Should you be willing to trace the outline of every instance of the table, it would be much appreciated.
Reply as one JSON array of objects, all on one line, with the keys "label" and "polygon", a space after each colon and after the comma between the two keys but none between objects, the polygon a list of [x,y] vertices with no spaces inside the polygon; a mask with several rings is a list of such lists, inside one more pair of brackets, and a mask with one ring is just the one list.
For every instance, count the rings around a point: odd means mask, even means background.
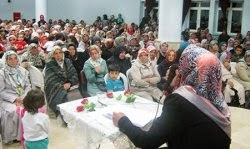
[{"label": "table", "polygon": [[[138,96],[137,95],[134,103],[125,103],[126,98],[123,94],[123,92],[114,92],[114,98],[110,98],[106,97],[106,94],[103,94],[87,98],[89,101],[95,103],[96,105],[95,111],[90,112],[88,111],[77,112],[75,108],[81,104],[82,99],[77,100],[65,103],[58,105],[59,108],[64,120],[67,124],[72,133],[75,138],[78,148],[85,149],[99,148],[105,143],[111,143],[113,146],[113,148],[129,149],[134,148],[133,144],[124,134],[120,132],[118,128],[113,125],[112,118],[112,112],[124,112],[129,118],[132,122],[138,126],[148,129],[150,125],[157,115],[158,117],[161,113],[162,105],[148,100]],[[120,95],[123,95],[122,99],[118,101],[116,97]]]}]

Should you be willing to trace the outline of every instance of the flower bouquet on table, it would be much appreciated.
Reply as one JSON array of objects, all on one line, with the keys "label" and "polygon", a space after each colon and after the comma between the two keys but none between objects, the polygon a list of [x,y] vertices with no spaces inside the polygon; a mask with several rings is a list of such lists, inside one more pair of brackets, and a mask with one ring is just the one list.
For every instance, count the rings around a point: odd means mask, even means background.
[{"label": "flower bouquet on table", "polygon": [[93,102],[89,102],[87,98],[83,98],[83,100],[81,102],[82,105],[76,107],[76,111],[79,112],[86,110],[87,111],[95,111],[95,106],[96,106]]},{"label": "flower bouquet on table", "polygon": [[[133,103],[135,101],[136,97],[134,93],[129,89],[128,89],[124,91],[124,95],[126,98],[126,103]],[[121,100],[122,99],[122,95],[121,94],[115,98],[117,99],[115,100]]]},{"label": "flower bouquet on table", "polygon": [[113,98],[113,92],[111,91],[107,91],[106,96],[109,98]]}]

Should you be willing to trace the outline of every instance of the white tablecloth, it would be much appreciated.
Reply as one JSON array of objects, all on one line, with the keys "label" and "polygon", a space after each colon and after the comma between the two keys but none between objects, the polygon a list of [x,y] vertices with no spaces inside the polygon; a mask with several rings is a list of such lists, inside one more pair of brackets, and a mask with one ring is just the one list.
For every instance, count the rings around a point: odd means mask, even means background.
[{"label": "white tablecloth", "polygon": [[[146,128],[155,117],[156,113],[158,117],[161,113],[162,105],[158,105],[157,103],[144,99],[141,97],[136,96],[136,99],[134,103],[126,103],[125,100],[126,100],[124,95],[120,101],[114,99],[119,95],[124,93],[122,92],[114,92],[114,98],[107,98],[105,94],[87,98],[89,101],[95,103],[96,105],[95,111],[91,112],[85,110],[81,112],[77,112],[75,108],[81,104],[82,99],[77,100],[58,105],[59,108],[64,120],[72,131],[73,135],[75,138],[77,145],[79,149],[89,149],[101,147],[102,149],[102,144],[107,143],[112,143],[113,147],[119,149],[128,149],[135,148],[125,135],[120,132],[118,128],[113,125],[112,118],[112,112],[124,112],[135,125]],[[101,105],[100,102],[106,105],[108,106]],[[159,110],[157,113],[157,106]]]}]

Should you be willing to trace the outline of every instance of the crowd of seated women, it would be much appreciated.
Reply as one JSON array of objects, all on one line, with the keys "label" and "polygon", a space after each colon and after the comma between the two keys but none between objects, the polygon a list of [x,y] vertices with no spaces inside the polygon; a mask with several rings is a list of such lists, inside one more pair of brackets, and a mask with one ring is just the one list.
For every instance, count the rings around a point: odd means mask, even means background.
[{"label": "crowd of seated women", "polygon": [[[0,41],[1,60],[0,79],[1,84],[0,89],[0,109],[2,137],[5,143],[10,143],[15,140],[20,140],[19,127],[20,117],[15,113],[16,103],[21,103],[23,98],[32,87],[39,87],[45,91],[46,98],[48,107],[54,112],[56,116],[60,116],[57,105],[62,103],[81,98],[84,96],[94,96],[98,93],[102,92],[106,92],[104,77],[108,72],[108,65],[113,64],[118,65],[121,73],[127,76],[130,88],[136,95],[141,96],[147,99],[162,103],[161,98],[164,94],[166,96],[174,91],[176,85],[181,77],[178,72],[178,64],[180,55],[185,48],[190,44],[194,44],[208,50],[221,60],[222,74],[222,81],[226,82],[223,90],[227,103],[231,102],[236,94],[239,96],[239,106],[249,108],[250,76],[250,31],[243,40],[237,36],[234,38],[228,38],[221,36],[219,40],[213,38],[208,30],[203,30],[198,33],[191,33],[187,30],[182,32],[182,40],[179,49],[172,49],[166,41],[161,41],[157,40],[157,27],[153,21],[140,28],[134,23],[128,24],[123,22],[118,24],[113,20],[102,22],[102,20],[96,21],[90,25],[83,22],[79,23],[66,21],[52,21],[40,26],[36,23],[32,23],[30,20],[13,22],[5,20],[1,22]],[[36,67],[43,75],[44,85],[38,86],[32,86],[30,79],[33,74],[28,72],[29,67]],[[86,81],[82,83],[82,76]],[[83,86],[84,90],[78,90]]]}]

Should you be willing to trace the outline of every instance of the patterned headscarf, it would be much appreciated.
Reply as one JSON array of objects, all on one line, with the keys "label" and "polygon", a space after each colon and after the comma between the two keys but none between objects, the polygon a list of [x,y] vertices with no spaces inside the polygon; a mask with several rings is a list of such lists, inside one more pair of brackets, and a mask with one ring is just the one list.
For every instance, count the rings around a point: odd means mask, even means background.
[{"label": "patterned headscarf", "polygon": [[198,95],[203,97],[209,100],[216,108],[222,112],[226,106],[223,95],[221,90],[222,86],[221,75],[221,67],[219,59],[214,55],[210,52],[202,48],[192,44],[187,47],[183,52],[180,58],[179,65],[179,71],[182,78],[180,84],[183,85],[188,85],[192,86]]}]

